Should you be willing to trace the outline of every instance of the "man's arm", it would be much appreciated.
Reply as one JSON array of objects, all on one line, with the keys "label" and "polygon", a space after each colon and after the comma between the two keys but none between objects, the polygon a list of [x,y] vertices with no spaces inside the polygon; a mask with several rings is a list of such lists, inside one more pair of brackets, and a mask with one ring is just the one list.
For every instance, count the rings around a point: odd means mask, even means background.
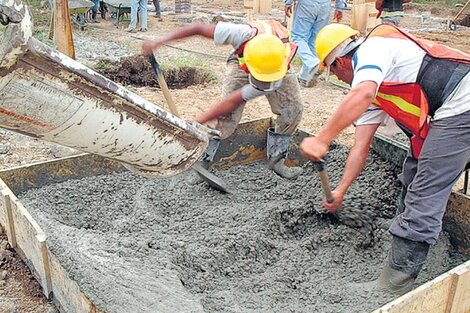
[{"label": "man's arm", "polygon": [[343,10],[347,7],[346,0],[336,0],[335,3],[335,10],[333,19],[338,23],[342,20],[343,16]]},{"label": "man's arm", "polygon": [[185,38],[196,35],[200,35],[207,38],[213,39],[215,30],[216,24],[189,24],[178,29],[174,31],[159,39],[153,40],[145,40],[142,45],[142,51],[144,55],[149,55],[155,50],[162,46],[164,44],[176,40]]},{"label": "man's arm", "polygon": [[382,9],[383,4],[383,0],[376,0],[375,3],[375,8],[378,10]]},{"label": "man's arm", "polygon": [[293,8],[294,0],[284,0],[285,5],[285,9],[284,9],[286,18],[287,17],[290,18],[293,12]]},{"label": "man's arm", "polygon": [[240,105],[246,101],[242,97],[242,90],[238,89],[227,96],[223,99],[217,104],[213,107],[207,111],[200,114],[196,119],[196,121],[202,124],[212,120],[216,118],[227,114],[233,111]]},{"label": "man's arm", "polygon": [[364,81],[351,90],[347,96],[345,97],[340,106],[324,127],[320,131],[316,137],[309,137],[304,139],[300,146],[300,150],[303,156],[311,160],[317,161],[322,159],[326,154],[328,152],[331,141],[345,128],[350,125],[360,117],[367,109],[374,99],[377,86],[377,83],[370,81]]},{"label": "man's arm", "polygon": [[341,180],[338,185],[332,193],[334,199],[333,203],[323,202],[323,206],[330,212],[334,212],[341,207],[344,196],[351,185],[360,174],[365,164],[373,137],[380,124],[372,124],[368,125],[360,125],[355,128],[355,141],[348,156]]}]

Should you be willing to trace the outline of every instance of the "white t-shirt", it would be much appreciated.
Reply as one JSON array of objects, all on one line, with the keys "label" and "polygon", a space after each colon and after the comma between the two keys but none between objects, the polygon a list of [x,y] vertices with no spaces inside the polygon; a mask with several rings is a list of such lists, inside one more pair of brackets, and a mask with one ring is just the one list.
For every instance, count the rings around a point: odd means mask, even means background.
[{"label": "white t-shirt", "polygon": [[[375,81],[379,87],[382,82],[396,82],[405,83],[416,82],[417,77],[425,52],[416,44],[410,40],[377,37],[373,37],[366,40],[358,49],[353,58],[354,77],[351,85],[352,89],[362,82],[367,81]],[[433,119],[436,120],[464,113],[470,109],[470,72],[462,80],[452,93],[448,97],[440,108],[435,113]],[[375,106],[371,105],[367,111],[356,121],[356,125],[379,124],[386,124],[389,115]]]},{"label": "white t-shirt", "polygon": [[[234,51],[238,49],[241,45],[252,38],[256,35],[256,30],[250,26],[245,24],[235,24],[223,22],[219,22],[216,26],[214,33],[214,43],[217,45],[232,45]],[[251,85],[252,84],[247,84],[241,88],[242,93],[242,97],[246,102],[260,96],[268,94],[270,92],[263,91],[260,87]],[[282,79],[273,83],[271,92],[280,88],[282,81]]]}]

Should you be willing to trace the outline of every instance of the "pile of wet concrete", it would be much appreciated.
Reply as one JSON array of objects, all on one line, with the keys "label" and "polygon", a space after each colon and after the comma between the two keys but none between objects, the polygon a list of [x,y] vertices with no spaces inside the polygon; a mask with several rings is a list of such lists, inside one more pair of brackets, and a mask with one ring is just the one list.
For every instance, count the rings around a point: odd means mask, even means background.
[{"label": "pile of wet concrete", "polygon": [[[374,279],[381,268],[390,244],[390,236],[387,230],[395,211],[399,191],[396,168],[373,155],[368,158],[366,168],[345,198],[343,211],[334,217],[317,213],[322,199],[321,186],[311,166],[305,165],[306,171],[295,181],[284,180],[275,175],[262,163],[215,171],[237,190],[229,196],[210,189],[203,184],[189,187],[185,181],[187,174],[163,179],[146,179],[127,172],[68,181],[30,190],[19,197],[49,236],[49,247],[85,294],[104,312],[370,312],[394,298],[390,295],[363,292],[352,283]],[[453,253],[445,233],[431,252],[417,283],[431,279],[462,262],[464,257]],[[327,167],[333,185],[338,182],[347,154],[347,147],[335,146],[331,151]]]}]

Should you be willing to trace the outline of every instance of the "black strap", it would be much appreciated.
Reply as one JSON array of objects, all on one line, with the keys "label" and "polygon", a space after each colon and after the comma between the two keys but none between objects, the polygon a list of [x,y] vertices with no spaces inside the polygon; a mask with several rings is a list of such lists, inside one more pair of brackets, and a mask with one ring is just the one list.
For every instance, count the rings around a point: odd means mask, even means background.
[{"label": "black strap", "polygon": [[432,117],[436,111],[440,108],[446,99],[454,90],[460,82],[470,71],[470,64],[456,62],[444,59],[440,59],[434,58],[429,55],[425,55],[417,76],[417,83],[419,83],[425,92],[429,106],[429,115]]}]

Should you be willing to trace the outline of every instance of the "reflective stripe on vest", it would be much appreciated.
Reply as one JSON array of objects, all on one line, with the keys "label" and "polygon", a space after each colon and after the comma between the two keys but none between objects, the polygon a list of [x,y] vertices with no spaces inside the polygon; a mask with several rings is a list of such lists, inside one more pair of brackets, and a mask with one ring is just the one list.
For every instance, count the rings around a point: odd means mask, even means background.
[{"label": "reflective stripe on vest", "polygon": [[[256,35],[264,33],[269,33],[274,35],[278,37],[283,42],[290,47],[290,53],[288,59],[289,68],[291,62],[294,57],[297,50],[297,45],[289,41],[290,35],[287,29],[280,23],[276,21],[272,20],[266,21],[260,21],[249,23],[247,24],[256,29]],[[246,44],[249,40],[241,45],[235,52],[237,56],[241,69],[248,73],[249,73],[248,67],[246,66],[245,61],[243,56],[243,52]],[[254,38],[253,36],[250,40]]]},{"label": "reflective stripe on vest", "polygon": [[[401,83],[385,82],[380,85],[375,101],[372,103],[381,108],[414,135],[411,139],[413,156],[416,158],[419,156],[423,142],[427,135],[429,128],[428,120],[429,118],[429,105],[427,97],[422,87],[419,83]],[[435,58],[439,58],[461,63],[466,63],[470,64],[470,55],[455,49],[452,49],[446,46],[423,40],[419,40],[413,36],[391,25],[382,24],[373,29],[367,37],[379,37],[400,39],[413,41],[429,55]]]}]

